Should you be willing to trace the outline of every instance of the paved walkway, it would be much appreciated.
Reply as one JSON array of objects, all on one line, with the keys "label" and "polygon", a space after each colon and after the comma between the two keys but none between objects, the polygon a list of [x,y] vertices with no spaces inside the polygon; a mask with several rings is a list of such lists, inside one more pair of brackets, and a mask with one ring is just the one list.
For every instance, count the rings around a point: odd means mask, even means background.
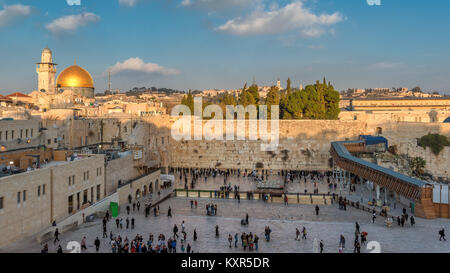
[{"label": "paved walkway", "polygon": [[[187,235],[187,241],[192,247],[194,252],[233,253],[244,252],[242,248],[228,248],[228,234],[251,232],[260,236],[259,252],[284,253],[313,253],[314,238],[324,241],[324,252],[337,253],[340,234],[345,235],[347,247],[344,252],[353,252],[354,229],[356,220],[361,224],[361,231],[368,231],[368,241],[379,241],[382,252],[445,252],[450,253],[450,242],[439,242],[437,231],[444,226],[448,232],[450,228],[450,220],[446,219],[426,220],[418,219],[415,227],[409,226],[402,228],[395,225],[389,229],[383,224],[384,218],[378,217],[377,222],[373,225],[370,220],[370,214],[349,207],[347,211],[339,210],[336,205],[320,207],[320,216],[315,216],[314,206],[293,204],[289,205],[264,203],[260,201],[248,201],[244,200],[239,203],[235,200],[209,199],[199,199],[199,204],[197,208],[190,208],[190,198],[171,198],[160,205],[161,215],[157,217],[151,216],[145,219],[143,209],[132,212],[130,216],[136,218],[136,226],[135,230],[127,229],[117,229],[114,220],[107,223],[108,235],[111,230],[114,235],[119,234],[124,238],[133,239],[137,234],[141,234],[146,242],[150,232],[156,237],[161,233],[165,234],[167,238],[173,235],[172,231],[173,225],[177,224],[181,232],[181,222],[185,220]],[[61,238],[61,246],[65,249],[68,241],[81,241],[83,236],[87,236],[88,248],[87,252],[95,252],[94,242],[96,235],[101,239],[101,245],[100,252],[110,253],[109,239],[102,239],[102,228],[101,219],[94,222],[83,224],[76,229],[63,234]],[[34,241],[28,239],[1,250],[5,252],[40,252],[41,246]],[[308,240],[295,241],[295,227],[300,229],[304,225],[308,232]],[[212,202],[218,205],[218,216],[206,216],[205,205]],[[264,240],[264,228],[267,224],[272,230],[272,239],[269,243]],[[250,217],[248,226],[241,226],[240,221],[248,213]],[[125,207],[122,205],[119,217],[127,218]],[[199,238],[197,242],[192,241],[194,228],[196,228]],[[49,241],[49,252],[56,252],[56,245]],[[220,228],[220,237],[216,238],[214,229],[217,224]],[[172,209],[173,217],[168,217],[167,212],[169,205]],[[178,252],[180,252],[180,242],[178,242]],[[364,246],[361,252],[367,252]]]}]

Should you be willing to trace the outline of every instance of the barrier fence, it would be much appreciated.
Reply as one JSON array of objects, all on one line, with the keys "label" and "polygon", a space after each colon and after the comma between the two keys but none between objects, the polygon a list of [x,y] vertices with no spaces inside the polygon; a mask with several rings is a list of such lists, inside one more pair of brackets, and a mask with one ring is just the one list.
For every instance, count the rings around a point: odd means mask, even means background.
[{"label": "barrier fence", "polygon": [[[284,196],[287,196],[289,204],[308,204],[327,205],[332,204],[333,200],[333,194],[321,194],[299,193],[290,193],[282,194],[281,196],[277,195],[264,194],[255,192],[249,192],[241,191],[238,193],[241,200],[263,200],[264,196],[268,195],[268,202],[275,203],[284,203]],[[226,194],[222,191],[201,190],[197,190],[175,189],[174,191],[175,197],[199,198],[220,199],[237,199],[237,197],[233,191]]]}]

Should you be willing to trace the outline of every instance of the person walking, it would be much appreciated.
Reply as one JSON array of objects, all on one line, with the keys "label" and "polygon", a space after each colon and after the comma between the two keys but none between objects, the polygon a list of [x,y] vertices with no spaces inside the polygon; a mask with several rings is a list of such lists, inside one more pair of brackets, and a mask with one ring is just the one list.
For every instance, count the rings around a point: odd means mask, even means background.
[{"label": "person walking", "polygon": [[358,222],[355,223],[356,233],[358,233],[359,235],[360,231],[360,226]]},{"label": "person walking", "polygon": [[178,239],[179,235],[176,233],[178,232],[178,228],[176,224],[175,224],[173,228],[173,232],[174,236],[173,235],[174,239],[176,236]]},{"label": "person walking", "polygon": [[259,250],[258,249],[258,246],[259,238],[255,233],[254,239],[253,243],[254,241],[255,251]]},{"label": "person walking", "polygon": [[321,253],[323,253],[324,246],[323,241],[322,239],[319,244],[320,252]]},{"label": "person walking", "polygon": [[116,222],[117,229],[119,229],[119,225],[120,223],[119,218],[116,218],[115,222]]},{"label": "person walking", "polygon": [[87,250],[86,241],[86,237],[84,236],[81,241],[81,248],[82,252],[83,250]]},{"label": "person walking", "polygon": [[107,238],[108,237],[107,233],[107,229],[105,224],[103,227],[103,233],[102,238]]},{"label": "person walking", "polygon": [[60,234],[58,229],[57,227],[54,233],[54,243],[55,245],[57,240],[59,242],[60,241],[59,238],[59,234]]},{"label": "person walking", "polygon": [[219,237],[219,227],[220,226],[216,225],[215,230],[216,237]]},{"label": "person walking", "polygon": [[94,244],[96,248],[96,252],[98,252],[100,247],[100,241],[98,237],[96,237],[96,241],[95,239]]},{"label": "person walking", "polygon": [[296,236],[295,240],[299,241],[300,239],[300,232],[298,228],[296,228]]},{"label": "person walking", "polygon": [[232,246],[232,243],[233,239],[230,233],[228,237],[229,244],[229,248],[233,247]]},{"label": "person walking", "polygon": [[135,220],[134,217],[132,217],[131,222],[131,229],[134,229],[135,224]]},{"label": "person walking", "polygon": [[339,246],[343,249],[345,249],[345,237],[342,235],[340,235],[340,239]]},{"label": "person walking", "polygon": [[411,216],[410,219],[411,227],[413,227],[415,223],[415,219],[414,216]]},{"label": "person walking", "polygon": [[168,212],[168,217],[172,217],[172,211],[170,206],[169,205]]},{"label": "person walking", "polygon": [[306,234],[307,236],[307,232],[305,227],[303,225],[302,233],[302,237],[303,239],[307,239]]},{"label": "person walking", "polygon": [[442,238],[445,242],[446,241],[445,234],[445,230],[443,226],[442,230],[439,231],[439,237],[440,235],[439,241],[442,241]]},{"label": "person walking", "polygon": [[194,229],[193,240],[196,241],[198,239],[196,229]]},{"label": "person walking", "polygon": [[238,233],[236,233],[234,237],[235,242],[234,246],[235,244],[235,248],[237,248],[238,238]]},{"label": "person walking", "polygon": [[317,216],[319,215],[319,207],[317,204],[315,207],[315,211]]}]

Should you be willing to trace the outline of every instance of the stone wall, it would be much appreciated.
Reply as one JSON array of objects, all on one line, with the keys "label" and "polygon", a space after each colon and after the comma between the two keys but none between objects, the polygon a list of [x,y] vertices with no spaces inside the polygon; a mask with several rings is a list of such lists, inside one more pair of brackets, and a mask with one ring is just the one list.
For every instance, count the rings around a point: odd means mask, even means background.
[{"label": "stone wall", "polygon": [[119,205],[124,205],[128,203],[128,196],[132,195],[131,196],[133,201],[134,200],[141,197],[146,195],[151,192],[157,192],[160,188],[160,171],[158,170],[144,177],[138,179],[128,184],[122,186],[117,189],[119,196]]},{"label": "stone wall", "polygon": [[[51,169],[43,169],[36,171],[0,178],[0,197],[3,197],[3,209],[0,209],[0,230],[2,235],[0,237],[0,245],[4,245],[22,237],[28,236],[50,225],[51,221],[51,195],[50,191],[51,183]],[[37,196],[37,192],[39,185],[41,188],[41,195]],[[23,192],[26,191],[26,201],[23,200]],[[43,185],[45,185],[45,195],[43,192]],[[18,202],[18,192],[20,192],[20,197]]]},{"label": "stone wall", "polygon": [[114,160],[112,160],[107,162],[106,169],[106,180],[105,184],[106,194],[107,195],[113,194],[117,189],[119,185],[119,181],[124,183],[135,178],[139,176],[140,174],[137,168],[135,168],[132,154],[130,154]]},{"label": "stone wall", "polygon": [[[276,151],[272,152],[261,151],[260,140],[239,140],[229,141],[215,140],[211,141],[201,140],[190,140],[176,141],[171,139],[169,147],[172,167],[225,168],[253,169],[257,168],[279,170],[283,169],[296,170],[330,170],[330,145],[331,141],[348,140],[356,140],[360,134],[376,135],[378,131],[389,140],[389,145],[398,145],[400,153],[412,154],[423,152],[423,148],[417,147],[417,139],[429,133],[439,133],[450,137],[450,125],[442,123],[424,123],[373,121],[364,121],[352,120],[342,121],[280,120],[279,126],[280,138],[280,143]],[[429,168],[432,173],[439,176],[444,174],[441,169],[448,169],[447,153],[443,153],[441,160],[446,160],[441,162],[437,159],[430,160]],[[447,164],[447,168],[441,164]]]}]

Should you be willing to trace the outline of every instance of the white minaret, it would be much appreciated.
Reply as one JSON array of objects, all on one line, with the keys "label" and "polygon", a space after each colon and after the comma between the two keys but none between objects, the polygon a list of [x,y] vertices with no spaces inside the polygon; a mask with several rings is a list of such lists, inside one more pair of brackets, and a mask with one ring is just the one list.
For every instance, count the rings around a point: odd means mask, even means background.
[{"label": "white minaret", "polygon": [[38,91],[43,91],[47,93],[52,94],[56,93],[55,82],[56,69],[56,65],[52,59],[52,51],[47,47],[43,49],[41,56],[41,62],[37,64],[36,70],[38,74]]},{"label": "white minaret", "polygon": [[277,81],[277,85],[278,89],[281,89],[281,82],[279,78]]}]

